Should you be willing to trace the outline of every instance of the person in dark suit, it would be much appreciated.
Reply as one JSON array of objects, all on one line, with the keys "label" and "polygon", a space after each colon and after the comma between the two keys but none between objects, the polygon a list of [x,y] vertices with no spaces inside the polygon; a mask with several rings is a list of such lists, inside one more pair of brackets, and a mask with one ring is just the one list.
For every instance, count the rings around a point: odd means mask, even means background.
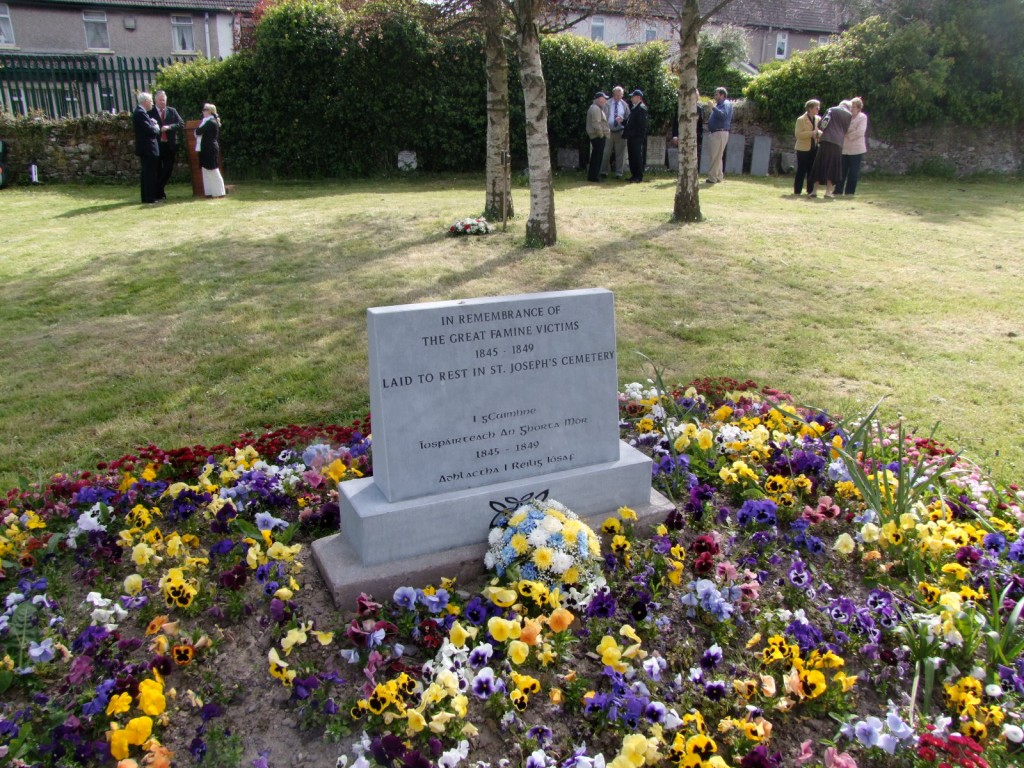
[{"label": "person in dark suit", "polygon": [[226,191],[223,179],[219,169],[219,144],[218,140],[220,123],[215,104],[208,103],[203,106],[203,118],[195,132],[197,139],[196,149],[199,156],[199,161],[202,171],[205,196],[219,198],[224,196]]},{"label": "person in dark suit", "polygon": [[185,122],[174,108],[167,106],[167,97],[165,91],[161,90],[154,94],[154,107],[149,111],[149,115],[157,121],[161,130],[159,138],[159,153],[160,159],[158,179],[157,198],[161,200],[166,199],[165,188],[173,172],[177,151],[178,134],[185,126]]},{"label": "person in dark suit", "polygon": [[133,112],[132,117],[135,139],[135,153],[140,159],[141,199],[143,204],[154,204],[160,202],[158,194],[159,168],[159,144],[160,128],[158,122],[148,114],[153,106],[153,97],[147,92],[139,92],[138,97],[138,104]]},{"label": "person in dark suit", "polygon": [[643,177],[645,165],[645,145],[648,128],[648,110],[643,101],[644,93],[639,89],[635,89],[630,95],[632,106],[623,131],[623,137],[626,141],[629,164],[631,176],[628,180],[629,183],[639,183],[643,181]]}]

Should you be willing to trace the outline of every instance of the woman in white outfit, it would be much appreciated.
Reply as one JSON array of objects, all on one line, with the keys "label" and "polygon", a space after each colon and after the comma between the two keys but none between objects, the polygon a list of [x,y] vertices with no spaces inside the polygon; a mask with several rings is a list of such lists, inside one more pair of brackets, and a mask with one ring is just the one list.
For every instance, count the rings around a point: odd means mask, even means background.
[{"label": "woman in white outfit", "polygon": [[196,149],[202,171],[205,196],[219,198],[225,196],[225,185],[219,169],[219,145],[218,141],[220,124],[215,104],[206,103],[203,107],[203,119],[195,130],[196,140]]}]

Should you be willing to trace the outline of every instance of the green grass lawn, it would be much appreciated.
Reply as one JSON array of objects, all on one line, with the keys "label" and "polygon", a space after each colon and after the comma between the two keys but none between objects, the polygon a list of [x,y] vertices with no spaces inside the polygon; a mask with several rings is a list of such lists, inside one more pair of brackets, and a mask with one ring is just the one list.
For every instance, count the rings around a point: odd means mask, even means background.
[{"label": "green grass lawn", "polygon": [[662,175],[643,185],[587,185],[574,176],[557,181],[558,246],[536,251],[521,248],[529,191],[514,191],[519,219],[490,237],[445,238],[448,224],[483,209],[482,177],[426,178],[345,183],[243,184],[223,201],[192,200],[186,186],[172,186],[167,206],[139,206],[137,187],[40,187],[0,190],[5,233],[0,240],[0,355],[4,363],[0,409],[0,484],[93,465],[151,441],[164,447],[222,442],[245,430],[301,422],[346,422],[368,410],[365,310],[370,306],[600,286],[615,292],[621,383],[652,375],[637,351],[657,362],[671,383],[706,376],[747,378],[791,392],[797,400],[849,415],[866,410],[884,395],[883,413],[937,433],[1007,481],[1017,481],[1024,463],[1024,401],[1018,386],[1024,364],[1024,185],[1017,182],[865,178],[857,198],[832,202],[790,198],[791,180],[733,178],[700,194],[706,222],[685,227],[669,223],[675,180]]}]

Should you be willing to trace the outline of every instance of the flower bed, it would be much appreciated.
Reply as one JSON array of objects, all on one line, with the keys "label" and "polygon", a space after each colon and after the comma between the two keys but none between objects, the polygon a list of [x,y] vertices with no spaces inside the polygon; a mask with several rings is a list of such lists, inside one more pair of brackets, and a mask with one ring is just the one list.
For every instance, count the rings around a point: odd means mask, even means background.
[{"label": "flower bed", "polygon": [[[526,765],[574,768],[643,766],[1006,766],[1020,764],[1024,686],[1024,545],[1021,489],[995,487],[980,469],[933,440],[866,418],[848,422],[792,405],[789,396],[753,384],[715,380],[672,391],[634,384],[620,394],[623,437],[654,458],[653,481],[677,506],[652,532],[641,531],[625,507],[603,523],[604,551],[594,560],[585,526],[555,500],[540,501],[498,519],[487,563],[495,572],[473,584],[406,585],[393,595],[363,596],[346,617],[316,604],[316,576],[308,571],[308,542],[337,527],[336,482],[372,472],[368,421],[348,427],[289,428],[222,446],[165,451],[153,446],[87,472],[8,492],[0,535],[4,602],[0,616],[0,765],[294,766],[297,748],[358,766]],[[267,721],[274,723],[270,747],[251,746]]]}]

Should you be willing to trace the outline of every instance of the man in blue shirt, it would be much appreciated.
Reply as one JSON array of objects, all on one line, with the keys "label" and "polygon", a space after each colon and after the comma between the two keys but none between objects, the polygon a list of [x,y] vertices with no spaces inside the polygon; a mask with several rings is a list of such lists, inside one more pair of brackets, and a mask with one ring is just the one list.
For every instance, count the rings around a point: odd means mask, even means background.
[{"label": "man in blue shirt", "polygon": [[711,113],[705,127],[709,149],[709,166],[707,184],[714,184],[724,180],[724,153],[728,143],[733,113],[733,106],[728,99],[727,89],[723,87],[717,87],[714,93],[714,104],[711,109]]}]

